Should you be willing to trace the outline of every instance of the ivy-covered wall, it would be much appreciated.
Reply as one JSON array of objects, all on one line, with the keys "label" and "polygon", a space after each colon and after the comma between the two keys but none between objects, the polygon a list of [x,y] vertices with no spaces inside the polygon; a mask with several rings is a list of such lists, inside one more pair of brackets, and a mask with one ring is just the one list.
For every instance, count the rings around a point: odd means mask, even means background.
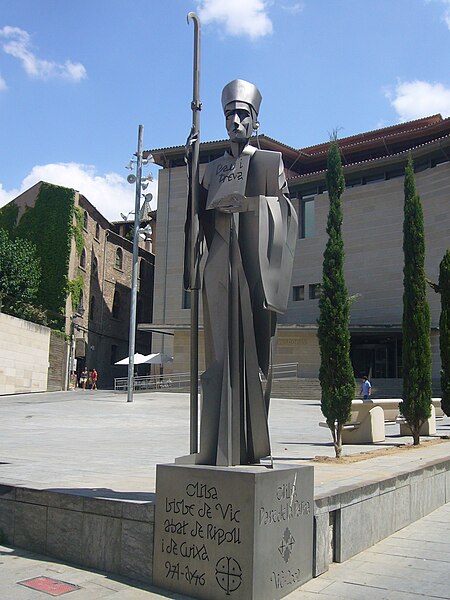
[{"label": "ivy-covered wall", "polygon": [[13,232],[16,225],[17,218],[19,209],[17,205],[11,202],[0,209],[0,229],[4,229],[6,231],[11,235]]},{"label": "ivy-covered wall", "polygon": [[[13,226],[17,218],[18,207],[13,204],[9,204],[0,211],[0,222],[9,231],[12,238],[20,238],[27,239],[35,244],[40,261],[42,274],[40,283],[36,298],[37,303],[52,314],[59,314],[64,315],[65,311],[66,298],[68,293],[68,272],[72,238],[74,235],[78,246],[80,242],[75,232],[80,228],[73,224],[75,205],[75,190],[50,184],[44,182],[41,186],[34,207],[28,207],[17,225]],[[62,321],[57,327],[64,326]]]}]

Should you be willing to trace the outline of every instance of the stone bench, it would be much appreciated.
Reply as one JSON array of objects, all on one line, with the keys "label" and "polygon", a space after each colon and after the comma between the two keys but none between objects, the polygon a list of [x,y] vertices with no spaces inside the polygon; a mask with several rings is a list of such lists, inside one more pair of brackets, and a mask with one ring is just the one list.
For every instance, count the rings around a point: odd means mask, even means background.
[{"label": "stone bench", "polygon": [[443,419],[444,417],[445,416],[441,406],[441,399],[439,398],[432,398],[432,403],[435,409],[435,415],[436,419]]},{"label": "stone bench", "polygon": [[[419,434],[423,436],[431,436],[436,435],[436,412],[434,404],[431,404],[431,415],[429,419],[424,423],[420,429]],[[407,436],[411,435],[411,431],[406,421],[403,417],[399,417],[397,421],[400,426],[400,436]]]},{"label": "stone bench", "polygon": [[[361,444],[381,442],[385,440],[384,419],[384,414],[383,409],[379,406],[375,406],[370,402],[364,402],[361,400],[354,400],[352,403],[351,416],[350,421],[343,426],[342,435],[342,444]],[[325,421],[318,424],[323,427],[329,427]]]},{"label": "stone bench", "polygon": [[385,423],[395,423],[400,415],[399,403],[401,403],[401,399],[373,399],[369,400],[366,400],[365,403],[374,406],[379,406],[383,409],[384,415],[384,419]]},{"label": "stone bench", "polygon": [[[400,413],[400,406],[403,399],[384,399],[364,400],[357,399],[352,401],[351,416],[350,421],[343,426],[342,439],[343,444],[361,444],[381,442],[385,440],[384,424],[400,424],[400,436],[410,436],[411,432],[405,420]],[[421,427],[420,435],[425,436],[436,435],[436,418],[443,418],[444,414],[441,407],[441,402],[439,398],[432,398],[432,413],[430,417]],[[329,427],[325,421],[318,424],[323,427]]]}]

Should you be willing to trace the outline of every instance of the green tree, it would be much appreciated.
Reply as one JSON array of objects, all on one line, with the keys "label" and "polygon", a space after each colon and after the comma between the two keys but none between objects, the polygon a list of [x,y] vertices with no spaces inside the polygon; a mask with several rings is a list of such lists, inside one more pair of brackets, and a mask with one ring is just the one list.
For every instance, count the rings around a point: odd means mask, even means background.
[{"label": "green tree", "polygon": [[441,405],[443,410],[447,416],[450,416],[450,249],[448,249],[440,264],[439,284],[441,293],[440,337],[441,376],[441,390],[442,394]]},{"label": "green tree", "polygon": [[403,399],[401,411],[412,433],[414,446],[420,444],[420,427],[431,416],[431,350],[430,333],[431,327],[430,312],[426,296],[426,281],[424,265],[425,259],[425,241],[422,208],[420,198],[416,191],[415,184],[413,162],[410,155],[405,171],[404,192],[404,213],[403,236],[404,266],[403,321],[402,327],[403,337]]},{"label": "green tree", "polygon": [[341,196],[345,188],[345,182],[338,143],[335,136],[329,147],[327,162],[327,186],[330,204],[327,225],[328,241],[324,252],[322,292],[319,302],[320,312],[318,334],[321,358],[319,376],[321,387],[321,408],[333,438],[336,457],[340,458],[342,451],[342,427],[350,418],[352,401],[355,393],[355,380],[350,358],[350,344],[349,321],[350,303],[344,277],[344,246],[341,229],[343,217],[341,202]]},{"label": "green tree", "polygon": [[440,336],[441,380],[441,390],[442,394],[441,403],[442,409],[447,416],[450,416],[450,248],[446,252],[440,264],[439,277],[439,282],[436,284],[428,280],[427,281],[436,292],[441,294],[441,310],[439,326]]}]

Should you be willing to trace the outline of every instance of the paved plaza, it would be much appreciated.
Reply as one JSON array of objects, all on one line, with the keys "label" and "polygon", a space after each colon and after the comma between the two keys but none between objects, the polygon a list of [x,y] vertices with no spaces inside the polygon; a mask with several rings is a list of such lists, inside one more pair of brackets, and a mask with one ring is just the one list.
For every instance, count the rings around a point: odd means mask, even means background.
[{"label": "paved plaza", "polygon": [[[189,395],[169,392],[136,393],[133,403],[126,403],[126,395],[105,391],[77,391],[18,395],[0,397],[0,483],[77,494],[142,502],[154,499],[156,463],[172,463],[174,458],[187,453],[189,445]],[[427,598],[450,598],[450,505],[448,504],[342,564],[333,564],[328,572],[309,582],[287,597],[293,600],[335,600],[362,599],[415,600]],[[65,597],[83,600],[102,598],[126,599],[181,598],[137,583],[71,566],[18,549],[0,546],[0,600],[45,598],[45,594],[18,584],[19,581],[45,576],[80,586]],[[315,402],[274,399],[271,406],[270,423],[274,464],[308,464],[317,456],[335,456],[328,430],[317,425],[322,418],[319,404]],[[315,462],[315,496],[322,495],[407,472],[425,463],[450,456],[450,440],[411,449],[372,455],[366,460],[336,465],[330,462]],[[386,442],[376,445],[344,446],[345,455],[401,446],[412,439],[399,436],[399,425],[387,425]],[[450,418],[438,420],[437,438],[450,435]]]},{"label": "paved plaza", "polygon": [[[0,396],[0,464],[0,482],[20,486],[134,500],[152,500],[155,489],[155,466],[159,463],[172,463],[175,458],[189,453],[189,394],[167,392],[135,393],[133,403],[126,402],[126,395],[105,391],[76,391]],[[274,399],[271,404],[269,421],[274,464],[302,464],[319,456],[335,456],[329,430],[318,425],[323,418],[318,402]],[[371,469],[367,469],[367,461],[345,464],[315,463],[315,496],[344,484],[349,485],[390,473],[396,474],[407,465],[420,465],[424,457],[437,458],[450,455],[450,442],[405,452],[382,456],[371,460]],[[386,425],[386,441],[375,445],[344,445],[344,454],[356,454],[411,443],[412,437],[400,437],[399,425]],[[450,417],[437,421],[437,436],[450,434]]]}]

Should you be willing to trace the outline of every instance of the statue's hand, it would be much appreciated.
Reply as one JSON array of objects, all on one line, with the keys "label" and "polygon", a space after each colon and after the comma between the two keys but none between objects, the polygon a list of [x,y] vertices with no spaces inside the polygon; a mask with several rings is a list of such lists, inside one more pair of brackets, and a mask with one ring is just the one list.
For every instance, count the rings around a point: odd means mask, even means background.
[{"label": "statue's hand", "polygon": [[238,213],[245,212],[254,211],[257,205],[258,197],[247,197],[237,193],[233,193],[219,200],[221,201],[216,204],[215,208],[221,212],[230,213]]}]

